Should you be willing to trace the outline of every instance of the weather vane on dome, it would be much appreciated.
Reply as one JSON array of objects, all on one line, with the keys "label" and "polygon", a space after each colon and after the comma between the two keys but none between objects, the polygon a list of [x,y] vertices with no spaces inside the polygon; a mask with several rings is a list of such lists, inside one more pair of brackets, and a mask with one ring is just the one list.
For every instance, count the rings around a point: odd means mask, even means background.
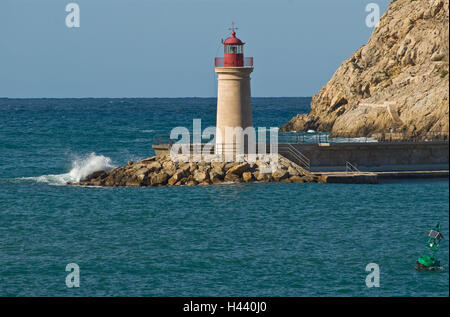
[{"label": "weather vane on dome", "polygon": [[230,28],[228,29],[232,31],[232,33],[236,33],[235,30],[239,29],[235,27],[235,22],[232,22],[232,28]]}]

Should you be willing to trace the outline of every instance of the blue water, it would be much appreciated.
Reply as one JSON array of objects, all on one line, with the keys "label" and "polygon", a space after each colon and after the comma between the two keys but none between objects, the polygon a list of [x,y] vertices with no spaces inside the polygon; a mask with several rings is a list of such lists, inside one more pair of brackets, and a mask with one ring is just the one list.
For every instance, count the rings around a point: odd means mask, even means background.
[{"label": "blue water", "polygon": [[[439,256],[444,270],[436,272],[418,272],[414,270],[415,259],[424,249],[427,231],[440,220],[446,240],[449,226],[449,180],[398,181],[372,185],[263,183],[259,184],[235,184],[200,187],[144,188],[90,188],[65,186],[63,181],[87,169],[111,165],[117,166],[153,155],[152,138],[155,133],[168,133],[173,126],[192,126],[192,118],[201,118],[204,127],[215,124],[215,99],[58,99],[20,100],[0,99],[0,296],[449,296],[448,241],[445,240]],[[309,111],[310,98],[254,98],[254,126],[279,127],[297,113]],[[80,288],[66,288],[67,263],[77,263],[81,271]],[[366,288],[367,263],[377,263],[380,268],[380,288]]]}]

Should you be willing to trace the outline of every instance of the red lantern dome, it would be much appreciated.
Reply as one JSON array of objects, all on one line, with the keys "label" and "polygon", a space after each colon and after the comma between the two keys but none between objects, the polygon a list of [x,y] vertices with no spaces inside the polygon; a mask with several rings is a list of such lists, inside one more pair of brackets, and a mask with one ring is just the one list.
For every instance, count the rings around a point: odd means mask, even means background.
[{"label": "red lantern dome", "polygon": [[244,45],[245,43],[241,41],[241,40],[236,37],[236,33],[234,30],[232,33],[232,36],[226,39],[223,43],[225,45]]}]

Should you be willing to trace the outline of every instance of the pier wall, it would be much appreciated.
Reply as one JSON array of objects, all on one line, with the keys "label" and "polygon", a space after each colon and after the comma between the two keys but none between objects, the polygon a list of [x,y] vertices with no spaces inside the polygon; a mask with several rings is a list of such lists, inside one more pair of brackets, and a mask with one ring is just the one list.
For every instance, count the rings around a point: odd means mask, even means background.
[{"label": "pier wall", "polygon": [[449,162],[449,146],[448,142],[394,142],[390,143],[343,143],[301,144],[291,144],[303,154],[310,159],[311,167],[311,171],[334,171],[345,170],[346,162],[348,161],[362,171],[385,171],[418,170],[433,170],[444,169],[448,170]]},{"label": "pier wall", "polygon": [[[310,160],[311,167],[311,171],[321,172],[334,171],[345,171],[347,161],[356,166],[359,170],[368,172],[411,171],[449,170],[449,142],[392,142],[390,143],[314,143],[309,144],[305,143],[291,144]],[[169,153],[169,145],[153,145],[156,155],[163,155]]]}]

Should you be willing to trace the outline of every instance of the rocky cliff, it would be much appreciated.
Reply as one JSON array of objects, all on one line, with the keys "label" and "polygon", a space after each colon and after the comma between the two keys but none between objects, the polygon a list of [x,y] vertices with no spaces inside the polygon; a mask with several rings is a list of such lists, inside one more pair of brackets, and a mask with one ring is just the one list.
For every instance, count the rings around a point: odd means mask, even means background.
[{"label": "rocky cliff", "polygon": [[280,129],[286,131],[305,131],[309,129],[320,131],[331,131],[334,136],[372,136],[379,132],[394,131],[402,132],[405,137],[429,135],[431,131],[449,131],[449,0],[393,0],[368,41],[340,66],[330,81],[312,98],[310,114],[299,114]]}]

